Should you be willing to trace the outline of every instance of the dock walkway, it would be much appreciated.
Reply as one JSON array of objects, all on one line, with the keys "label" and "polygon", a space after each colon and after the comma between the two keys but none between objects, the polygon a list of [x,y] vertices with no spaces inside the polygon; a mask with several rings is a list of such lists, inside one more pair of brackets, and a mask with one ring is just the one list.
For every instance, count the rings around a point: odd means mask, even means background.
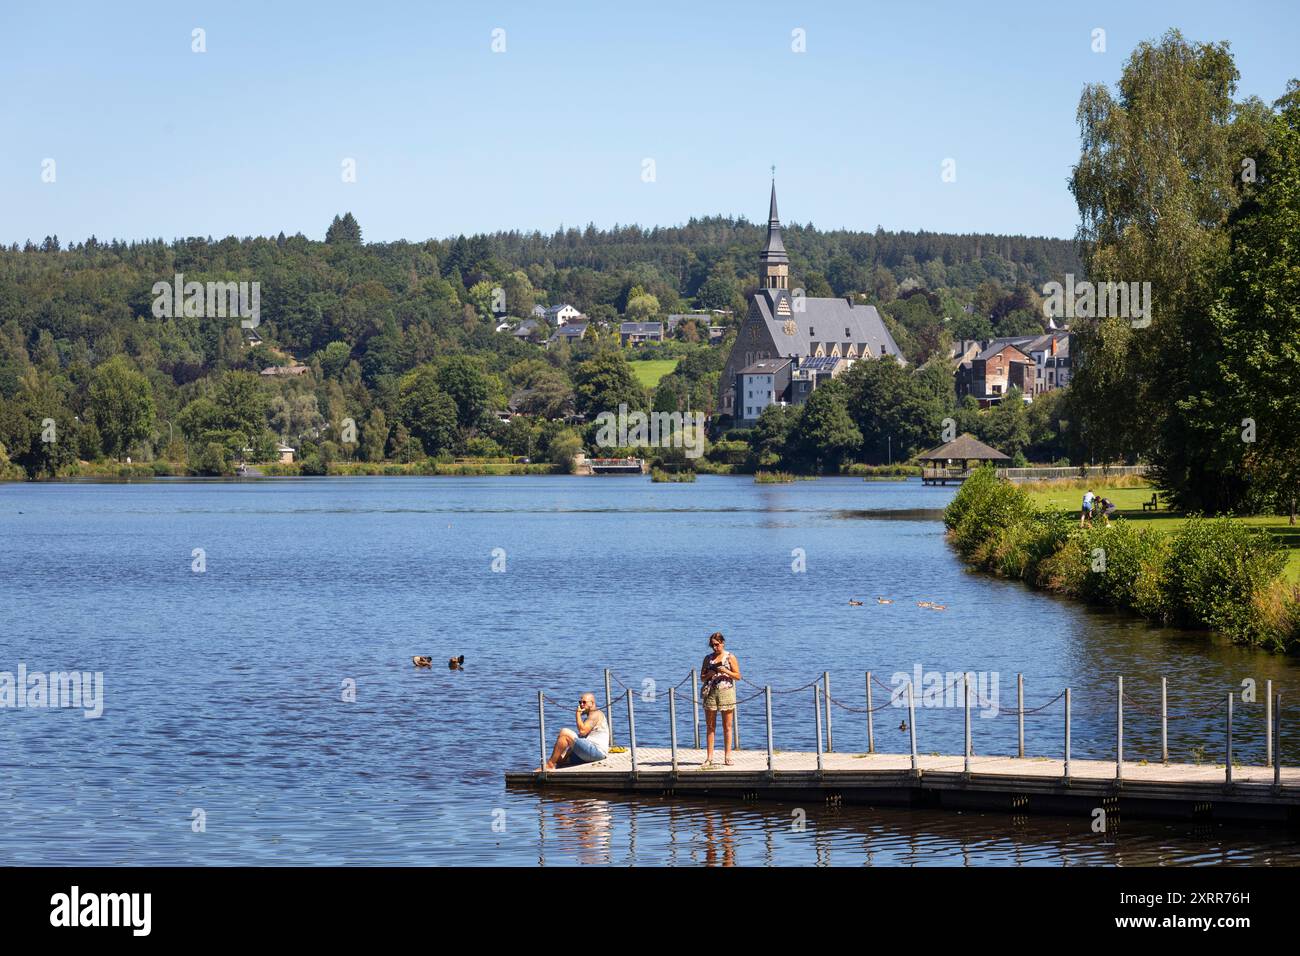
[{"label": "dock walkway", "polygon": [[[678,689],[691,684],[684,696],[690,708],[694,743],[700,743],[698,678],[694,671],[667,694],[671,747],[646,747],[637,744],[633,692],[606,669],[606,712],[620,702],[626,703],[629,749],[613,752],[601,761],[542,772],[506,772],[507,786],[567,790],[760,799],[1001,810],[1014,813],[1119,813],[1137,817],[1260,822],[1300,828],[1300,769],[1281,766],[1282,699],[1266,681],[1266,765],[1248,766],[1234,760],[1233,693],[1222,698],[1225,721],[1225,761],[1179,764],[1168,760],[1167,723],[1193,714],[1169,714],[1166,680],[1160,680],[1161,759],[1154,761],[1124,759],[1124,702],[1128,700],[1122,676],[1116,680],[1116,759],[1072,759],[1070,745],[1071,689],[1034,708],[1025,705],[1023,675],[1017,675],[1017,707],[1003,712],[1018,717],[1018,756],[977,755],[972,745],[971,706],[986,703],[973,691],[970,673],[958,673],[947,689],[961,685],[965,725],[965,753],[958,755],[923,754],[918,744],[913,684],[902,685],[903,695],[866,671],[866,706],[859,708],[829,697],[830,675],[781,693],[800,693],[812,687],[817,751],[781,751],[774,746],[771,699],[774,689],[767,686],[739,702],[765,697],[766,747],[733,750],[734,766],[723,765],[720,739],[713,767],[703,769],[704,749],[678,746],[676,706]],[[1024,716],[1038,714],[1064,700],[1064,749],[1060,757],[1030,756],[1025,744]],[[906,699],[911,753],[875,753],[871,715]],[[834,751],[831,742],[831,705],[867,715],[868,753]],[[561,705],[538,691],[538,741],[543,758],[554,740],[545,730],[545,704]],[[878,705],[871,704],[873,682],[891,694]],[[624,689],[614,698],[611,681]]]},{"label": "dock walkway", "polygon": [[972,755],[969,775],[965,774],[965,756],[918,755],[918,771],[912,771],[910,754],[823,753],[819,772],[816,752],[775,752],[769,773],[766,751],[734,751],[735,766],[718,764],[714,769],[701,770],[705,751],[679,747],[675,774],[670,748],[637,747],[637,771],[633,773],[630,752],[612,754],[604,761],[545,772],[507,772],[506,785],[560,790],[636,792],[658,796],[686,795],[791,801],[812,799],[866,804],[1073,814],[1101,808],[1132,817],[1231,820],[1300,825],[1300,769],[1283,768],[1276,788],[1273,767],[1233,767],[1233,783],[1225,783],[1224,764],[1157,764],[1124,761],[1120,780],[1115,761],[1071,760],[1067,779],[1063,759]]}]

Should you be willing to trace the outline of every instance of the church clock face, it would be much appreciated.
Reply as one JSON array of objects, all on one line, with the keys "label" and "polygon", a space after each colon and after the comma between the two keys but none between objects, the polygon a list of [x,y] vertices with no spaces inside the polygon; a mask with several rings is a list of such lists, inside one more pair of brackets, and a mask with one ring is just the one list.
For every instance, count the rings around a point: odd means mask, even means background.
[{"label": "church clock face", "polygon": [[783,325],[783,331],[786,336],[792,337],[796,335],[798,330],[797,323],[793,320],[786,320]]}]

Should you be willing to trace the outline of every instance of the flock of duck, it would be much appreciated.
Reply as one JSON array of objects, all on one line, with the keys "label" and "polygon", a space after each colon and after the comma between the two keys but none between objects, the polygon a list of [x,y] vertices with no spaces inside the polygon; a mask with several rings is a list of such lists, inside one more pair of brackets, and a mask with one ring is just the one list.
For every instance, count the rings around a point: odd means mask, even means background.
[{"label": "flock of duck", "polygon": [[[928,601],[917,601],[916,606],[933,610],[942,611],[946,610],[946,605],[939,604]],[[893,600],[878,596],[875,601],[879,605],[891,605],[895,602]],[[852,599],[847,602],[851,606],[863,606],[864,602]]]},{"label": "flock of duck", "polygon": [[[412,656],[413,665],[417,668],[431,668],[433,660],[431,656]],[[454,670],[463,670],[465,658],[463,654],[458,657],[449,658],[448,665],[449,669]]]}]

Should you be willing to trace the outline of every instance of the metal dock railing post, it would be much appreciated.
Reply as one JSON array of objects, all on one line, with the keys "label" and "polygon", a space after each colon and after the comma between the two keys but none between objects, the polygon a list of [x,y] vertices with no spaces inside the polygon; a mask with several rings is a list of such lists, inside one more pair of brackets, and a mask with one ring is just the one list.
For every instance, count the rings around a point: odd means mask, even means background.
[{"label": "metal dock railing post", "polygon": [[1226,748],[1225,771],[1225,782],[1228,786],[1232,784],[1233,737],[1232,733],[1233,727],[1233,692],[1228,692],[1226,696]]},{"label": "metal dock railing post", "polygon": [[833,752],[833,740],[832,735],[830,683],[828,670],[823,672],[823,684],[825,695],[826,752]]},{"label": "metal dock railing post", "polygon": [[1025,755],[1024,738],[1024,692],[1023,673],[1017,673],[1017,690],[1018,732],[1018,756],[1023,759]]},{"label": "metal dock railing post", "polygon": [[669,688],[669,697],[670,735],[671,757],[671,765],[673,774],[676,775],[678,768],[676,722],[675,699],[675,688]]},{"label": "metal dock railing post", "polygon": [[913,689],[912,683],[909,679],[907,686],[908,718],[908,722],[910,735],[911,757],[912,770],[914,774],[919,774],[914,706]]},{"label": "metal dock railing post", "polygon": [[772,706],[771,689],[769,684],[765,688],[765,702],[766,712],[767,734],[768,772],[770,776],[774,775],[774,758],[773,737]]},{"label": "metal dock railing post", "polygon": [[1117,680],[1117,741],[1116,764],[1116,781],[1122,781],[1123,751],[1123,679],[1121,675]]},{"label": "metal dock railing post", "polygon": [[629,742],[633,777],[635,778],[638,768],[634,718],[633,695],[630,690],[625,692],[627,703],[629,730]]},{"label": "metal dock railing post", "polygon": [[1273,722],[1272,717],[1273,699],[1272,680],[1268,679],[1266,683],[1266,710],[1265,714],[1266,734],[1266,766],[1272,764],[1273,744]]},{"label": "metal dock railing post", "polygon": [[971,770],[971,737],[969,672],[963,672],[964,713],[964,774],[969,777]]},{"label": "metal dock railing post", "polygon": [[610,745],[611,747],[615,745],[615,739],[614,726],[612,718],[612,706],[611,675],[610,671],[607,667],[604,671],[604,677],[606,696],[606,720],[608,725]]},{"label": "metal dock railing post", "polygon": [[1167,765],[1169,761],[1168,754],[1168,721],[1167,698],[1167,677],[1161,677],[1161,740],[1162,764]]},{"label": "metal dock railing post", "polygon": [[537,694],[539,725],[539,742],[541,754],[541,763],[543,777],[546,772],[545,767],[548,757],[546,746],[546,739],[544,709],[544,699],[543,692],[538,691]]},{"label": "metal dock railing post", "polygon": [[701,745],[699,719],[699,697],[698,678],[696,670],[691,669],[692,703],[694,736],[694,749],[701,749]]},{"label": "metal dock railing post", "polygon": [[820,684],[814,682],[814,704],[816,723],[816,749],[817,771],[819,776],[823,771],[823,736],[821,702],[821,691]]},{"label": "metal dock railing post", "polygon": [[866,678],[867,727],[868,735],[868,753],[874,753],[874,728],[873,723],[872,700],[871,671],[866,671]]},{"label": "metal dock railing post", "polygon": [[1274,788],[1280,791],[1281,783],[1281,698],[1279,693],[1274,699],[1273,715],[1275,723],[1275,730],[1276,744],[1273,755],[1274,783]]},{"label": "metal dock railing post", "polygon": [[1071,689],[1066,687],[1065,694],[1064,758],[1064,782],[1068,784],[1070,775],[1071,726]]}]

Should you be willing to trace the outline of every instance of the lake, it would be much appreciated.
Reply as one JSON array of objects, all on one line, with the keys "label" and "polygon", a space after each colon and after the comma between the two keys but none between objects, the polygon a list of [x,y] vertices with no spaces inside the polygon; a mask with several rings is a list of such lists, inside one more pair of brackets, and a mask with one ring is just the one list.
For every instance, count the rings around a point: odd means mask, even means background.
[{"label": "lake", "polygon": [[[566,703],[547,712],[548,735],[574,720],[569,702],[591,689],[603,700],[603,668],[637,691],[638,741],[667,745],[667,692],[700,663],[711,631],[724,631],[748,681],[786,691],[830,671],[834,697],[862,708],[865,673],[979,671],[1002,708],[1015,708],[1015,674],[1024,673],[1029,708],[1073,688],[1073,755],[1114,756],[1114,678],[1126,677],[1125,758],[1159,760],[1159,677],[1170,686],[1170,738],[1173,760],[1222,760],[1224,693],[1254,680],[1260,702],[1237,704],[1235,748],[1243,762],[1263,762],[1263,683],[1270,678],[1286,702],[1300,699],[1300,668],[1291,660],[1081,606],[966,570],[945,543],[938,515],[954,489],[838,478],[760,486],[748,478],[703,476],[694,484],[652,484],[648,478],[390,478],[0,484],[0,672],[103,672],[103,716],[90,720],[76,709],[0,709],[0,859],[11,864],[267,864],[1004,865],[1300,863],[1300,842],[1274,830],[1123,822],[1116,833],[1094,834],[1087,819],[854,807],[807,807],[807,829],[792,830],[792,806],[553,795],[505,789],[502,772],[537,765],[536,691]],[[776,747],[812,750],[815,732],[810,689],[774,696]],[[917,710],[921,751],[961,752],[962,708],[950,706]],[[1025,718],[1029,753],[1060,755],[1061,702]],[[973,719],[977,753],[1016,752],[1015,715]],[[865,750],[865,717],[839,708],[833,713],[836,750]],[[877,749],[906,752],[900,711],[877,716]],[[760,745],[761,701],[741,706],[742,744]],[[1283,741],[1284,761],[1300,764],[1300,732]],[[614,730],[624,743],[625,710],[615,708]],[[433,656],[433,670],[414,669],[413,654]],[[689,736],[690,708],[680,708],[678,733]],[[465,671],[449,671],[445,659],[464,654]]]}]

